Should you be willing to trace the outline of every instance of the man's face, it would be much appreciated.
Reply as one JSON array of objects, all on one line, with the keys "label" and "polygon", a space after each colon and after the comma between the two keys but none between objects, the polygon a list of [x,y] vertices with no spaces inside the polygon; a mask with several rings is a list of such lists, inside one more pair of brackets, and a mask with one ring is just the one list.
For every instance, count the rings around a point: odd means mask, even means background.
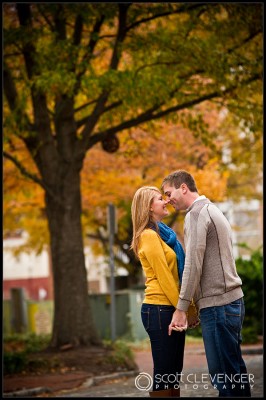
[{"label": "man's face", "polygon": [[182,210],[186,209],[184,202],[183,190],[182,185],[178,188],[173,187],[175,186],[170,186],[170,185],[166,183],[163,188],[163,189],[165,195],[168,199],[170,204],[177,210]]}]

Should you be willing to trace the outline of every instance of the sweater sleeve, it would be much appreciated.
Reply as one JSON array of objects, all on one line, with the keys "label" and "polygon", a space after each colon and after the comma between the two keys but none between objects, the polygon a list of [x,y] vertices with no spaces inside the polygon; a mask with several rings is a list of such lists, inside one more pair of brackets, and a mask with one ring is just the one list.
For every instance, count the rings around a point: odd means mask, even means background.
[{"label": "sweater sleeve", "polygon": [[[154,275],[153,278],[157,279],[158,282],[161,289],[164,294],[168,299],[173,306],[176,307],[178,299],[179,294],[178,289],[178,282],[176,281],[168,264],[164,250],[160,239],[157,233],[152,230],[148,229],[142,233],[141,238],[141,244],[139,254],[141,258],[145,258]],[[172,256],[171,261],[174,267],[177,272],[177,263],[176,256],[173,250],[169,247],[169,252],[173,252]]]},{"label": "sweater sleeve", "polygon": [[202,266],[206,247],[207,227],[207,221],[203,218],[195,221],[190,212],[185,219],[184,234],[184,238],[186,253],[185,263],[181,289],[177,308],[184,311],[187,311],[191,301],[194,296],[197,287],[199,287],[202,273]]}]

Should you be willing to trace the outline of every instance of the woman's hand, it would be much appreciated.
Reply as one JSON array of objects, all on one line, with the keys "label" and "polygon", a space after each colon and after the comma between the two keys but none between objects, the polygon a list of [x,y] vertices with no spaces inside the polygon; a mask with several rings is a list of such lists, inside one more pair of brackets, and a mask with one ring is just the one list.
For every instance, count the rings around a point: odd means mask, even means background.
[{"label": "woman's hand", "polygon": [[186,312],[176,309],[174,313],[173,314],[172,320],[168,328],[168,334],[171,335],[172,331],[173,330],[177,331],[181,331],[186,330],[188,325],[187,321],[187,317]]}]

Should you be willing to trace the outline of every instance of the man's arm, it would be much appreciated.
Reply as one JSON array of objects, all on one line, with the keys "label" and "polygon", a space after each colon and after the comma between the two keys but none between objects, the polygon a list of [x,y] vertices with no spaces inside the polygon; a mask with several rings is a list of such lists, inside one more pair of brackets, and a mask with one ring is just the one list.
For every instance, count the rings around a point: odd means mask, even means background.
[{"label": "man's arm", "polygon": [[179,310],[187,311],[191,301],[194,298],[196,290],[200,287],[200,281],[202,273],[203,263],[206,246],[208,226],[208,220],[205,214],[201,212],[199,218],[192,217],[190,212],[185,218],[184,237],[186,253],[184,270],[179,298],[177,306]]},{"label": "man's arm", "polygon": [[[186,251],[184,273],[183,272],[182,284],[177,308],[173,315],[172,320],[169,326],[168,331],[170,336],[173,329],[182,330],[187,329],[188,325],[188,322],[186,313],[188,309],[195,292],[196,288],[199,284],[200,278],[202,271],[202,266],[205,249],[197,246],[198,240],[197,234],[201,234],[201,242],[204,236],[206,242],[206,234],[207,230],[206,223],[202,224],[201,229],[198,229],[197,222],[191,220],[190,214],[187,214],[185,219],[184,234],[185,247]],[[192,322],[191,327],[198,325],[198,317]]]}]

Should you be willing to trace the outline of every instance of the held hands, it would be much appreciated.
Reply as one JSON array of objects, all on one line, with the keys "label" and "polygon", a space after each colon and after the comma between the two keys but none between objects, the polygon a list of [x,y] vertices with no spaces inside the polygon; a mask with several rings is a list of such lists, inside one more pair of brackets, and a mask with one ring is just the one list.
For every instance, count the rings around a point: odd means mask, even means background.
[{"label": "held hands", "polygon": [[187,313],[183,311],[176,309],[176,310],[173,315],[172,320],[168,328],[168,334],[171,335],[172,331],[173,330],[182,332],[181,331],[189,329],[192,329],[196,327],[200,324],[200,320],[198,316],[198,313],[196,308],[193,303],[193,306],[190,306],[188,311]]},{"label": "held hands", "polygon": [[172,331],[173,330],[178,331],[182,331],[187,329],[188,325],[187,317],[186,312],[176,309],[173,315],[172,320],[168,328],[168,334],[171,335]]}]

